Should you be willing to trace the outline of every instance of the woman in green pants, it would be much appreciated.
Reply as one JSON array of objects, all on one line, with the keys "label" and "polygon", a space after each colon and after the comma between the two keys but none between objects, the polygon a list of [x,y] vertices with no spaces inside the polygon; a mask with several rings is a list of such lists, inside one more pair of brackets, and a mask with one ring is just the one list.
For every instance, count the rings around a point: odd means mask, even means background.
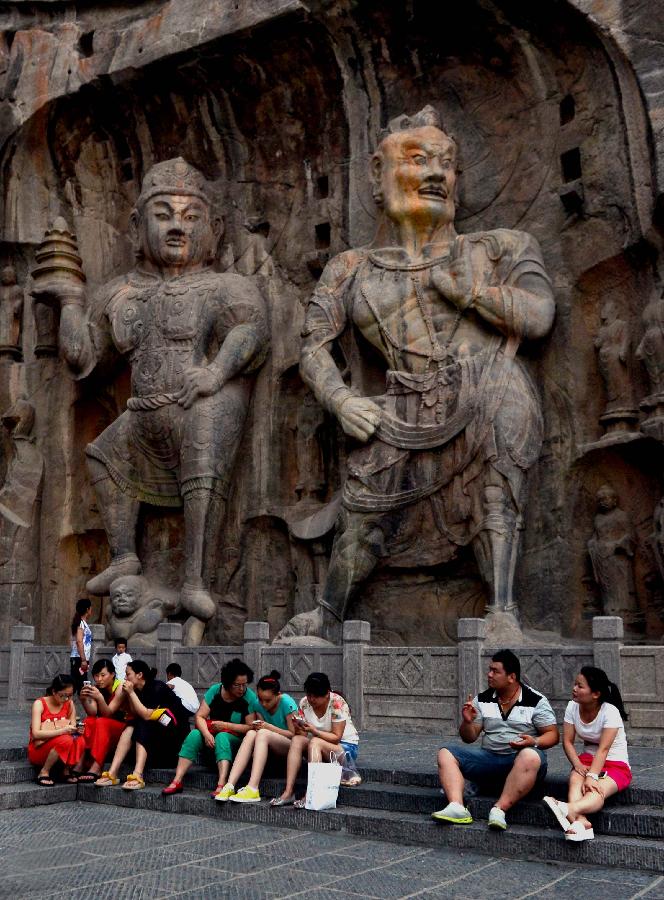
[{"label": "woman in green pants", "polygon": [[256,716],[250,710],[245,696],[248,684],[253,680],[253,671],[242,661],[236,658],[225,664],[221,671],[221,681],[208,689],[195,716],[196,729],[190,732],[181,747],[174,779],[162,792],[165,796],[182,792],[184,776],[193,763],[205,754],[214,753],[218,769],[218,784],[213,797],[225,786],[233,758]]}]

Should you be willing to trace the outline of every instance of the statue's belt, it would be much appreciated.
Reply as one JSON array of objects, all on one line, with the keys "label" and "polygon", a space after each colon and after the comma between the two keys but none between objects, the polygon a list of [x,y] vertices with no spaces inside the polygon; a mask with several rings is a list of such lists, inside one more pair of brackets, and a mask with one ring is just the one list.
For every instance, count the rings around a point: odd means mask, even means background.
[{"label": "statue's belt", "polygon": [[476,410],[475,404],[469,403],[452,415],[445,423],[426,425],[409,423],[394,417],[383,410],[380,421],[375,433],[377,438],[389,445],[400,449],[417,450],[431,449],[446,444],[462,431],[474,417]]}]

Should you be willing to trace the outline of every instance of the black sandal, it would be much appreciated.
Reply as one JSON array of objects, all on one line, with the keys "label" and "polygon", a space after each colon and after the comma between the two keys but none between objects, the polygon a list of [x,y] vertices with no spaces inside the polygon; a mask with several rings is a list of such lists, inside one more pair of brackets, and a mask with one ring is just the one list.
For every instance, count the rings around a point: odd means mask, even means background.
[{"label": "black sandal", "polygon": [[42,774],[36,777],[36,783],[41,786],[48,787],[54,787],[55,783],[51,776]]}]

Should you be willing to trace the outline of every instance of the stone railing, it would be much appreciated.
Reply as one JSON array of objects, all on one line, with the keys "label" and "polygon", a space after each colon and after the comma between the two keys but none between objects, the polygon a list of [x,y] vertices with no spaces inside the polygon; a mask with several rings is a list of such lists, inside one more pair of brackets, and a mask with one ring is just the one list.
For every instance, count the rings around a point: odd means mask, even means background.
[{"label": "stone railing", "polygon": [[[494,648],[485,643],[485,622],[480,619],[461,619],[458,623],[458,645],[453,647],[383,647],[370,644],[370,624],[362,621],[345,621],[341,647],[274,646],[269,643],[269,628],[266,622],[246,622],[242,646],[206,646],[191,648],[182,646],[182,627],[168,622],[159,626],[157,648],[132,652],[156,667],[162,677],[169,662],[176,661],[182,666],[183,676],[200,694],[218,679],[222,664],[239,655],[252,668],[257,678],[275,668],[282,674],[282,689],[299,698],[307,675],[314,671],[327,672],[333,685],[349,700],[357,726],[367,729],[453,733],[457,727],[460,705],[486,683],[486,669]],[[623,621],[616,617],[594,617],[592,643],[551,646],[525,646],[518,649],[524,679],[549,698],[561,722],[575,674],[586,664],[598,665],[620,686],[628,710],[631,739],[642,744],[664,744],[664,646],[623,646]],[[0,647],[0,698],[16,709],[24,706],[41,693],[56,673],[70,671],[67,647],[35,645],[32,626],[14,625],[10,647]],[[111,657],[114,649],[106,644],[103,625],[93,627],[95,658]]]}]

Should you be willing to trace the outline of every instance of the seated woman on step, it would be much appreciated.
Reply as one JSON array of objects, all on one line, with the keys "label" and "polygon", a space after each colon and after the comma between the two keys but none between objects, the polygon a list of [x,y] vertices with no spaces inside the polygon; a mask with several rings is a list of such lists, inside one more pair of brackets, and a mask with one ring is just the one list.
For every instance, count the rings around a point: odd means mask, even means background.
[{"label": "seated woman on step", "polygon": [[214,798],[225,786],[233,757],[240,747],[241,741],[250,729],[256,717],[250,710],[246,697],[248,684],[253,680],[253,672],[242,660],[235,658],[224,665],[221,671],[221,681],[212,685],[205,694],[195,717],[196,729],[190,732],[182,744],[173,781],[161,792],[166,796],[179,793],[183,790],[183,779],[190,766],[200,758],[214,753],[218,771],[218,783],[213,794]]},{"label": "seated woman on step", "polygon": [[[274,669],[270,674],[261,678],[257,684],[257,701],[250,703],[250,707],[259,717],[253,722],[251,730],[247,732],[238,751],[226,784],[214,797],[218,801],[251,802],[261,801],[259,786],[270,752],[280,757],[287,757],[295,731],[293,716],[298,708],[296,701],[289,695],[281,692],[280,673]],[[235,785],[247,766],[253,754],[253,761],[248,784],[236,792]]]},{"label": "seated woman on step", "polygon": [[31,764],[40,767],[36,783],[48,787],[55,785],[50,773],[54,766],[62,766],[65,780],[70,783],[76,783],[78,779],[71,772],[72,768],[78,764],[84,754],[84,744],[82,736],[82,726],[77,726],[76,713],[73,701],[74,681],[70,675],[56,675],[45,695],[35,700],[32,706],[30,734],[28,748],[28,758]]},{"label": "seated woman on step", "polygon": [[122,683],[116,678],[113,662],[109,659],[100,659],[95,662],[92,668],[93,685],[84,683],[79,696],[87,716],[84,722],[84,733],[85,755],[75,772],[78,776],[79,783],[92,783],[97,780],[109,755],[115,748],[122,733],[127,726],[127,698],[118,695],[119,708],[110,706]]},{"label": "seated woman on step", "polygon": [[135,660],[127,664],[125,681],[107,706],[113,714],[124,701],[132,718],[120,736],[110,768],[96,782],[96,786],[101,787],[119,784],[119,769],[133,744],[135,749],[135,762],[133,774],[128,775],[123,787],[126,791],[145,788],[144,773],[147,762],[153,767],[167,767],[173,765],[179,748],[189,728],[190,713],[170,688],[162,681],[155,678],[156,670],[151,668],[143,660]]},{"label": "seated woman on step", "polygon": [[[572,767],[570,774],[567,803],[548,797],[543,798],[565,832],[565,839],[572,841],[583,841],[595,838],[593,828],[586,815],[600,811],[608,797],[627,788],[632,779],[628,756],[624,725],[627,716],[618,687],[610,681],[604,671],[592,666],[584,666],[576,677],[571,700],[568,704],[564,717],[563,747]],[[578,756],[573,743],[577,737],[584,741],[584,751]]]},{"label": "seated woman on step", "polygon": [[[340,694],[332,692],[328,676],[323,673],[311,673],[304,682],[305,697],[300,701],[298,715],[294,716],[295,734],[292,739],[287,759],[287,776],[285,788],[280,797],[272,799],[271,805],[280,806],[294,803],[298,807],[304,806],[304,801],[295,801],[294,796],[295,783],[301,766],[303,756],[307,756],[309,762],[328,762],[332,754],[343,764],[347,760],[353,767],[358,754],[359,736],[353,723],[347,702]],[[342,784],[353,786],[362,782],[360,776],[355,772],[342,780]]]}]

